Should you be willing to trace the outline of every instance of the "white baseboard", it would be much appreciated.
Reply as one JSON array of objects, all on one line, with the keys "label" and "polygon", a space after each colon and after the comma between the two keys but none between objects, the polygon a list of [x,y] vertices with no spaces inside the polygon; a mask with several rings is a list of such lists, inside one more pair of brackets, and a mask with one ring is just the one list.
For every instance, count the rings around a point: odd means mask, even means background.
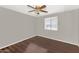
[{"label": "white baseboard", "polygon": [[66,41],[53,38],[42,35],[37,35],[39,36],[51,39],[63,42],[68,43],[70,44],[79,46],[79,44]]},{"label": "white baseboard", "polygon": [[[37,36],[35,35],[33,35],[28,37],[24,39],[22,39],[20,40],[9,44],[2,47],[0,47],[0,49],[10,46],[23,41],[30,38]],[[61,40],[60,40],[53,38],[41,35],[37,35],[38,36],[39,36],[51,39],[63,42],[75,45],[79,46],[79,44],[69,42]]]},{"label": "white baseboard", "polygon": [[0,48],[0,49],[5,48],[7,47],[15,44],[23,41],[36,36],[37,35],[33,35],[31,36],[30,36],[24,39],[20,39],[19,41],[14,42],[1,47]]}]

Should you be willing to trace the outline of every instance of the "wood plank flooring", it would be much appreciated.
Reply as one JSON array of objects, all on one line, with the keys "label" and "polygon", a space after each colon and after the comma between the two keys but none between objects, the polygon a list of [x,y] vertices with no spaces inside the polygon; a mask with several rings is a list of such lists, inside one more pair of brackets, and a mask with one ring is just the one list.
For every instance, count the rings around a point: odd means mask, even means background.
[{"label": "wood plank flooring", "polygon": [[[79,53],[79,47],[75,45],[70,44],[58,41],[46,38],[38,36],[35,36],[35,37],[28,39],[13,45],[7,47],[0,50],[0,53],[27,53],[25,52],[27,48],[27,46],[31,43],[33,43],[37,45],[46,49],[47,49],[47,53]],[[34,51],[34,53],[35,53],[35,52]],[[38,53],[39,53],[39,52],[38,51]]]}]

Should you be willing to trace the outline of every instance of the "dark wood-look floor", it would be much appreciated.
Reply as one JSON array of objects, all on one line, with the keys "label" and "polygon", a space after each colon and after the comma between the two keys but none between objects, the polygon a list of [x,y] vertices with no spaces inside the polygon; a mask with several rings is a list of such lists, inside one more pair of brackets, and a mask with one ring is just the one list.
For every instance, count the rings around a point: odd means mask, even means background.
[{"label": "dark wood-look floor", "polygon": [[16,44],[10,46],[2,49],[0,51],[2,53],[24,53],[27,48],[27,46],[30,44],[28,43],[33,43],[42,47],[48,50],[47,52],[50,53],[79,53],[79,47],[78,46],[66,43],[54,40],[53,40],[46,38],[38,36],[31,38],[27,40],[25,40],[22,42],[20,42]]}]

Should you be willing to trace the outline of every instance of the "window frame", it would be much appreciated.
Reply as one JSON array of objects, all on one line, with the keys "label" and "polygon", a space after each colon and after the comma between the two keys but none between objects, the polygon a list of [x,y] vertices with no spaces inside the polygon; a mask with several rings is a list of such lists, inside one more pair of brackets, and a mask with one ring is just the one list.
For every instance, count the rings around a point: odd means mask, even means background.
[{"label": "window frame", "polygon": [[[46,30],[58,31],[58,16],[50,17],[44,19],[44,28]],[[47,26],[49,26],[48,28]],[[48,22],[47,22],[48,21]],[[47,24],[48,23],[48,24]]]}]

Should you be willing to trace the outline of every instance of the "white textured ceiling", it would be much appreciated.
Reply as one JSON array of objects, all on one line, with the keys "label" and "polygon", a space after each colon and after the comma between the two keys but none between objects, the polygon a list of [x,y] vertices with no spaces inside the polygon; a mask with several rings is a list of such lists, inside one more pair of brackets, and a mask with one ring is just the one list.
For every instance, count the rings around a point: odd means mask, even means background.
[{"label": "white textured ceiling", "polygon": [[27,11],[33,10],[26,5],[2,5],[1,7],[7,8],[12,10],[26,14],[37,17],[40,16],[42,16],[52,14],[59,12],[68,11],[76,9],[79,9],[79,5],[46,5],[48,6],[44,9],[47,10],[48,12],[49,13],[45,13],[41,12],[40,15],[38,15],[33,12],[32,11],[31,13]]}]

